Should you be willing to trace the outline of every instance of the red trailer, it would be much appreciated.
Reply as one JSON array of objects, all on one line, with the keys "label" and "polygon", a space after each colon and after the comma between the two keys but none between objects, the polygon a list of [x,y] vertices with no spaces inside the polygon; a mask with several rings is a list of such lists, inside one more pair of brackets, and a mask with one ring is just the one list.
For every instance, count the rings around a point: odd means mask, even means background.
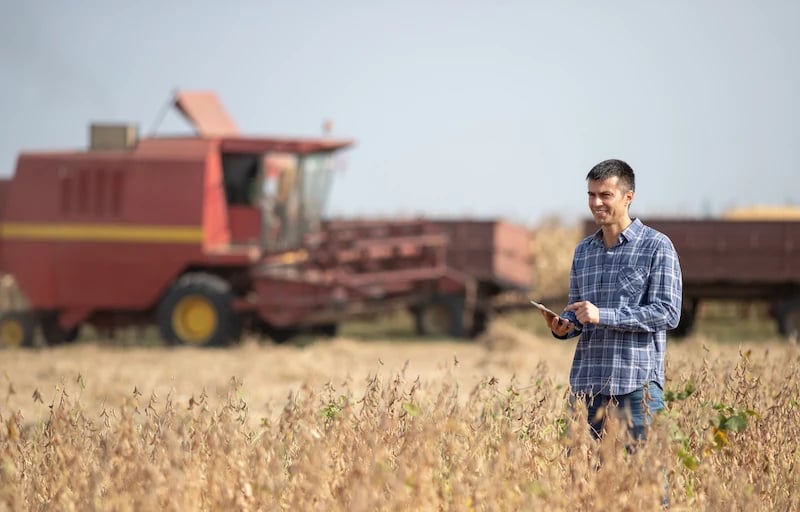
[{"label": "red trailer", "polygon": [[406,306],[421,318],[446,303],[443,327],[452,336],[473,333],[486,301],[479,296],[476,278],[447,264],[448,236],[434,222],[422,218],[378,223],[325,222],[322,217],[337,152],[350,148],[354,141],[325,138],[252,137],[240,135],[212,93],[183,93],[176,95],[175,104],[195,125],[198,136],[137,139],[128,127],[94,126],[89,151],[21,153],[12,180],[0,183],[0,272],[13,275],[29,304],[27,310],[0,312],[0,336],[6,345],[32,345],[36,325],[49,345],[74,339],[80,326],[87,323],[101,329],[156,323],[166,342],[216,346],[236,340],[244,327],[283,341],[301,329],[333,334],[339,321],[349,315]]},{"label": "red trailer", "polygon": [[[797,336],[800,330],[800,220],[784,219],[763,220],[745,219],[706,219],[651,218],[642,220],[648,225],[666,234],[672,240],[680,259],[683,276],[683,309],[680,323],[675,333],[679,335],[689,334],[694,325],[700,303],[707,299],[764,300],[771,302],[776,318],[779,332],[788,336]],[[593,221],[587,221],[584,228],[587,234],[595,232],[598,228]]]}]

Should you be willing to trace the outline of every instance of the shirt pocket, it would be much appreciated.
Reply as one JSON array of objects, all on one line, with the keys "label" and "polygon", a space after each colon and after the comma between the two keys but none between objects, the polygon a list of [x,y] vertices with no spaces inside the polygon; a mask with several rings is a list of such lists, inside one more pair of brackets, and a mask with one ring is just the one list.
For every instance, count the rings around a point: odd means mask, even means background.
[{"label": "shirt pocket", "polygon": [[644,295],[649,275],[649,269],[645,267],[623,267],[619,272],[617,280],[619,293],[622,298],[629,303],[636,303],[640,302]]}]

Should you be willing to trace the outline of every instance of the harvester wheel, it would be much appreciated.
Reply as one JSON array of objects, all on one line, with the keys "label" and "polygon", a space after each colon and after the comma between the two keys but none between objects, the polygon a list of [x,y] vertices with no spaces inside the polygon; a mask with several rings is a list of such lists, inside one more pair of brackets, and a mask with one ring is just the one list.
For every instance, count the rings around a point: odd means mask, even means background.
[{"label": "harvester wheel", "polygon": [[229,283],[217,276],[204,273],[189,273],[180,277],[162,299],[157,312],[158,322],[162,337],[167,343],[174,344],[178,343],[199,346],[214,346],[225,345],[236,339],[238,331],[237,320],[233,310],[233,298]]},{"label": "harvester wheel", "polygon": [[33,318],[29,313],[21,311],[10,311],[8,312],[0,313],[0,347],[5,348],[9,348],[30,347],[34,345],[34,323]]},{"label": "harvester wheel", "polygon": [[417,335],[440,337],[464,337],[464,320],[465,304],[464,297],[456,295],[443,295],[435,297],[426,303],[417,305],[413,310]]}]

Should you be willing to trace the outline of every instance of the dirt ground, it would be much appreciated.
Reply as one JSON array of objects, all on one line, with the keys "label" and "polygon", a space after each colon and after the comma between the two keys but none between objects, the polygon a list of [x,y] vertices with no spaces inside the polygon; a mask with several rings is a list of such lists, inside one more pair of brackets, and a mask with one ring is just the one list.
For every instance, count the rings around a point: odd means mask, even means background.
[{"label": "dirt ground", "polygon": [[[495,323],[484,338],[474,341],[401,341],[383,340],[365,341],[343,338],[317,341],[303,347],[246,341],[239,346],[216,349],[153,346],[141,347],[117,346],[107,343],[82,342],[76,345],[38,350],[12,350],[1,353],[0,413],[4,419],[18,411],[23,414],[25,423],[47,420],[50,405],[65,391],[73,401],[78,400],[89,413],[115,407],[138,391],[140,403],[155,396],[162,405],[169,398],[178,407],[205,393],[212,408],[222,404],[234,388],[237,397],[247,402],[249,419],[273,418],[280,413],[291,393],[315,391],[322,396],[331,388],[334,397],[349,390],[358,398],[371,376],[386,381],[401,375],[408,384],[419,378],[422,390],[438,391],[443,380],[456,381],[464,398],[478,384],[494,377],[502,390],[515,379],[516,386],[524,386],[544,376],[565,387],[575,344],[535,335],[503,323]],[[670,352],[674,352],[678,361],[691,353],[714,358],[714,352],[729,354],[735,360],[737,347],[712,345],[711,353],[702,339],[692,342],[668,343],[668,377],[679,378],[680,364],[670,370]],[[781,357],[785,349],[775,345],[771,357]]]},{"label": "dirt ground", "polygon": [[48,418],[50,405],[64,389],[72,400],[78,400],[89,412],[115,406],[138,391],[143,401],[155,395],[163,402],[169,396],[176,405],[185,404],[205,392],[211,405],[222,402],[236,383],[240,386],[239,395],[248,405],[250,418],[274,417],[283,408],[288,396],[307,387],[323,391],[329,384],[339,395],[349,388],[357,397],[369,378],[376,375],[384,380],[401,375],[409,383],[418,378],[423,385],[437,386],[444,378],[457,382],[464,395],[480,382],[494,377],[505,387],[514,375],[519,385],[529,382],[532,375],[549,374],[557,382],[566,383],[574,345],[551,339],[542,339],[509,326],[498,325],[485,337],[477,342],[439,341],[363,341],[344,338],[317,341],[306,346],[277,345],[249,340],[235,347],[217,349],[150,347],[123,347],[102,343],[83,342],[75,345],[37,350],[4,351],[0,365],[3,382],[0,386],[0,411],[4,416],[17,411],[22,412],[26,422],[37,422]]}]

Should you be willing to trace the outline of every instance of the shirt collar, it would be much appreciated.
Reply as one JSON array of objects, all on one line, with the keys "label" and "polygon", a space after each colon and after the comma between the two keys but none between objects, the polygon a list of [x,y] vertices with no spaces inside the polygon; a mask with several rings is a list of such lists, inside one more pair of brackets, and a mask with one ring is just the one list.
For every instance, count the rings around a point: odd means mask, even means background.
[{"label": "shirt collar", "polygon": [[644,227],[642,223],[638,218],[634,218],[631,223],[621,234],[621,235],[626,241],[630,242],[634,240],[639,238],[642,234]]},{"label": "shirt collar", "polygon": [[[630,242],[639,238],[642,234],[644,227],[643,223],[637,218],[633,218],[631,224],[620,233],[620,238],[627,242]],[[593,240],[601,246],[603,246],[603,240],[602,229],[598,229],[593,236]]]}]

